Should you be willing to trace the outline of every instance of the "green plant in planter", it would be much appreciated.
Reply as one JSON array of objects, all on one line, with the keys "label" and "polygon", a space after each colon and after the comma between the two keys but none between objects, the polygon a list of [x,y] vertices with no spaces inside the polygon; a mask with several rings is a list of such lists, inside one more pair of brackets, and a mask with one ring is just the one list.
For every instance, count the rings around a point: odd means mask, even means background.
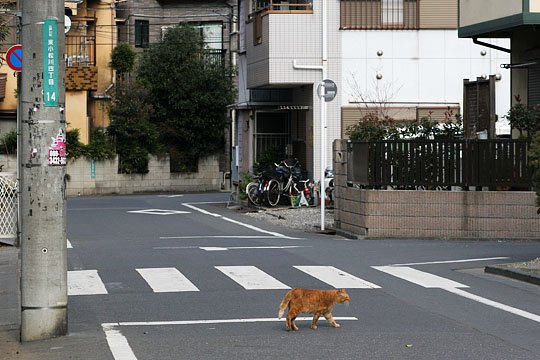
[{"label": "green plant in planter", "polygon": [[366,115],[357,123],[348,127],[346,131],[347,134],[351,140],[373,141],[382,140],[386,137],[388,130],[389,119],[380,119],[375,113],[371,113]]},{"label": "green plant in planter", "polygon": [[540,105],[532,106],[528,106],[521,103],[521,99],[519,95],[515,95],[516,102],[504,117],[509,120],[512,129],[518,129],[521,138],[525,137],[530,140],[535,132],[540,130]]}]

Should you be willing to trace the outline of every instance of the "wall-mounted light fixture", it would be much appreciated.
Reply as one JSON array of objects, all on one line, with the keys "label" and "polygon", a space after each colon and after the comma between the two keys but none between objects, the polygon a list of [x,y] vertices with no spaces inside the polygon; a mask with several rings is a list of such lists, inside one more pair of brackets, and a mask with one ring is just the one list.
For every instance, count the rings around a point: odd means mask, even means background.
[{"label": "wall-mounted light fixture", "polygon": [[377,72],[376,77],[377,80],[381,80],[383,77],[383,75],[379,72]]},{"label": "wall-mounted light fixture", "polygon": [[377,54],[379,57],[383,55],[383,51],[382,50],[378,50],[377,53]]}]

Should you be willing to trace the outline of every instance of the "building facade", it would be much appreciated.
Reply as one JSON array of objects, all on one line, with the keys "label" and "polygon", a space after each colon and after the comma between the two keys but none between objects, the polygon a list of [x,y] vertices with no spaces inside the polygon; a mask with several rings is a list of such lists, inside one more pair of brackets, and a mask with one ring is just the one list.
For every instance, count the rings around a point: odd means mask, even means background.
[{"label": "building facade", "polygon": [[504,66],[511,75],[511,98],[514,105],[518,97],[523,104],[533,106],[540,105],[540,39],[537,34],[537,28],[540,23],[540,0],[501,0],[491,1],[481,0],[473,1],[459,0],[459,36],[477,42],[479,38],[508,38],[509,42],[502,51],[507,51],[511,55]]},{"label": "building facade", "polygon": [[[347,127],[360,120],[366,112],[384,111],[394,119],[419,119],[427,115],[442,120],[449,107],[454,114],[459,113],[463,102],[463,79],[487,78],[496,74],[496,110],[500,120],[510,107],[509,86],[510,82],[509,71],[501,68],[501,64],[508,62],[508,54],[458,37],[458,0],[314,0],[268,1],[239,0],[239,100],[235,107],[233,146],[236,157],[232,166],[239,174],[250,169],[260,156],[273,147],[284,147],[288,154],[299,159],[311,178],[319,179],[322,167],[331,166],[331,145],[333,140],[346,137]],[[323,76],[337,84],[337,95],[323,109],[318,93]],[[508,39],[487,39],[488,43],[503,47],[508,44]],[[507,128],[499,128],[499,132],[508,132]]]}]

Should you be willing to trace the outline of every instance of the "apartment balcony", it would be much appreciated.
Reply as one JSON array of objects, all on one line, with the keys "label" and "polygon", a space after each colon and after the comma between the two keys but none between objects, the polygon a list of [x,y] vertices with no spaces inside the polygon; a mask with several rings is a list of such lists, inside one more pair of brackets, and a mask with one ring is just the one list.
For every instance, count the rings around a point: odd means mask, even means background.
[{"label": "apartment balcony", "polygon": [[485,38],[504,37],[510,37],[515,30],[530,28],[540,24],[540,1],[531,0],[527,1],[519,0],[459,0],[459,26],[458,33],[459,37],[470,37],[474,38],[481,37]]},{"label": "apartment balcony", "polygon": [[271,0],[263,1],[251,0],[248,12],[247,23],[245,29],[245,44],[247,68],[247,88],[276,87],[292,87],[302,84],[312,83],[312,79],[307,79],[305,72],[294,71],[293,63],[296,59],[300,64],[320,64],[321,52],[321,22],[320,15],[313,12],[313,2],[309,0],[295,0],[285,1]]}]

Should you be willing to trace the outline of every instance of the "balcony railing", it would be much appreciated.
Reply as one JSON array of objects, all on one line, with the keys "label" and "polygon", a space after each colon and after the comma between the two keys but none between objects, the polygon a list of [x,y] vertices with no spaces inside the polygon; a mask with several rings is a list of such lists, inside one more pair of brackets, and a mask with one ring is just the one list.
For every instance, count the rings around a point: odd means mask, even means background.
[{"label": "balcony railing", "polygon": [[95,66],[95,36],[81,35],[66,35],[66,66],[70,67],[73,66]]},{"label": "balcony railing", "polygon": [[295,13],[312,12],[313,6],[312,0],[291,0],[287,1],[277,0],[252,0],[250,12],[250,18],[252,18],[255,14],[260,12],[285,13]]},{"label": "balcony railing", "polygon": [[419,25],[419,13],[418,0],[340,0],[340,28],[348,30],[361,29],[392,29],[397,30],[418,29]]}]

